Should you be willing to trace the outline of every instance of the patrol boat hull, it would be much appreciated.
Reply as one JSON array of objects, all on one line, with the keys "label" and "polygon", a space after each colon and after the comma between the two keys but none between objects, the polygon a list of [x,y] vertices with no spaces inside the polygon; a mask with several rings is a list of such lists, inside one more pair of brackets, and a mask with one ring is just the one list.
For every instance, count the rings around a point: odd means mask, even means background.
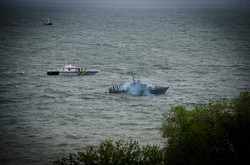
[{"label": "patrol boat hull", "polygon": [[144,88],[134,88],[134,87],[126,89],[115,89],[111,87],[110,89],[109,87],[109,93],[128,93],[134,95],[147,95],[152,94],[156,95],[165,94],[169,87],[158,87],[150,88],[152,87]]},{"label": "patrol boat hull", "polygon": [[90,75],[94,75],[100,71],[93,71],[79,72],[68,72],[54,71],[47,71],[47,75],[52,75],[67,76],[81,76]]}]

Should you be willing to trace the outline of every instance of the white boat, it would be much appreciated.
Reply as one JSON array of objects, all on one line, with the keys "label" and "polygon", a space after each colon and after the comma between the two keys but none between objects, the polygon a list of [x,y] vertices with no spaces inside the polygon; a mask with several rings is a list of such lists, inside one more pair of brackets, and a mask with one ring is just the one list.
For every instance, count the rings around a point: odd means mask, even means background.
[{"label": "white boat", "polygon": [[52,23],[49,18],[47,18],[44,23],[46,25],[52,25]]},{"label": "white boat", "polygon": [[74,65],[64,63],[64,67],[62,69],[58,69],[52,70],[47,71],[47,75],[53,75],[68,76],[79,76],[90,75],[94,75],[100,71],[87,71],[86,68],[81,68],[73,66]]}]

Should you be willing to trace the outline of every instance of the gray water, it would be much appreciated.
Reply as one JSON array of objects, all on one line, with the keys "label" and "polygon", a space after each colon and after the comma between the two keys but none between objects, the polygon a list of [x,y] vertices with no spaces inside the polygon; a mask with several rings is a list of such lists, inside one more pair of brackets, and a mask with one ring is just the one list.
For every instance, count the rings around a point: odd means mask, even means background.
[{"label": "gray water", "polygon": [[[190,106],[207,104],[211,98],[220,96],[230,98],[236,97],[242,92],[250,89],[250,12],[249,7],[237,6],[84,6],[48,6],[13,6],[9,8],[2,8],[0,20],[0,138],[0,156],[1,164],[47,164],[71,152],[75,153],[90,145],[96,146],[105,139],[110,138],[115,140],[122,139],[126,141],[131,139],[136,140],[142,145],[155,144],[162,146],[164,142],[160,130],[163,112],[167,112],[172,106],[181,105]],[[125,94],[108,94],[108,88],[114,83],[131,82],[130,72],[134,72],[136,78],[141,78],[155,85],[170,86],[166,94],[157,96],[152,95],[136,97]],[[72,77],[46,75],[47,70],[62,67],[65,60],[74,65],[92,70],[97,70],[101,71],[94,76]],[[53,26],[46,26],[42,24],[47,16],[53,21]]]}]

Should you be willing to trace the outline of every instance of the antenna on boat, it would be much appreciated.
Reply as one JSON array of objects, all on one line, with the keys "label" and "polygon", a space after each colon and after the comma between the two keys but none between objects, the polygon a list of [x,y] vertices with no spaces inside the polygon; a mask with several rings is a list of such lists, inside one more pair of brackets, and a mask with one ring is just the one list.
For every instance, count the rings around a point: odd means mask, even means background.
[{"label": "antenna on boat", "polygon": [[131,73],[132,79],[134,84],[135,84],[135,80],[132,72]]}]

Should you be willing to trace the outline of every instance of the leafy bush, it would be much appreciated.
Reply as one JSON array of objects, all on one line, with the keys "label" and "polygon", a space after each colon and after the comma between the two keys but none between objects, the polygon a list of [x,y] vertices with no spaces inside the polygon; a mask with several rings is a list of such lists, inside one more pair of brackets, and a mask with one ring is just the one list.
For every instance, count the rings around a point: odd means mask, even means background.
[{"label": "leafy bush", "polygon": [[70,154],[68,158],[63,158],[54,162],[54,164],[59,165],[68,165],[72,164],[76,165],[80,164],[89,165],[131,165],[129,164],[135,165],[139,165],[143,164],[146,165],[163,164],[163,151],[157,146],[149,146],[140,147],[137,141],[134,141],[130,140],[130,142],[125,143],[121,140],[114,142],[112,140],[108,139],[101,143],[100,142],[99,148],[88,147],[84,152],[78,152],[78,154]]},{"label": "leafy bush", "polygon": [[250,132],[250,97],[248,92],[240,93],[240,96],[230,101],[229,100],[220,98],[211,100],[207,108],[197,107],[189,110],[181,106],[171,108],[170,112],[164,114],[162,129],[163,137],[167,138],[166,142],[164,158],[167,165],[200,164],[206,165],[207,164],[250,164],[250,140],[248,135]]},{"label": "leafy bush", "polygon": [[164,138],[166,138],[166,143],[163,149],[161,149],[157,146],[146,146],[140,147],[138,142],[130,140],[130,142],[125,143],[121,140],[115,141],[115,142],[109,139],[99,144],[99,148],[89,147],[83,152],[79,152],[78,154],[70,154],[68,158],[63,158],[54,162],[54,164],[67,165],[73,164],[76,165],[80,164],[89,165],[145,165],[163,164],[170,165],[207,165],[228,164],[226,165],[237,164],[246,165],[250,164],[250,140],[249,136],[250,130],[250,99],[249,92],[240,93],[240,96],[230,101],[224,98],[219,98],[211,100],[207,107],[195,107],[192,109],[186,109],[185,107],[181,106],[172,107],[170,111],[163,114],[162,133]]}]

